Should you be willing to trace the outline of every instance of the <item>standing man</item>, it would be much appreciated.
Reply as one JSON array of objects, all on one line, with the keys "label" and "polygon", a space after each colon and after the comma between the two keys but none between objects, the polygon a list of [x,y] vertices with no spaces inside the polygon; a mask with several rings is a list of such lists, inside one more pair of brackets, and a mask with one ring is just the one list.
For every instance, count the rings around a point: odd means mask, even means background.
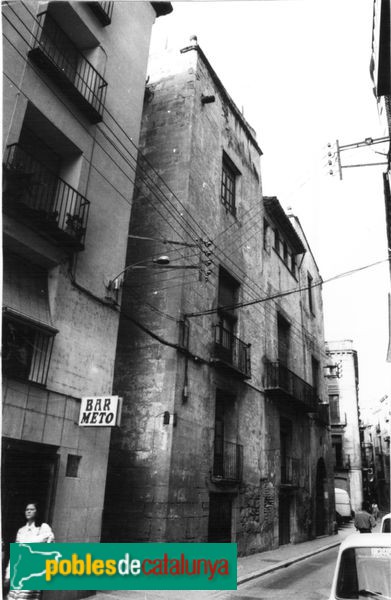
[{"label": "standing man", "polygon": [[363,502],[361,511],[356,511],[354,522],[356,529],[362,533],[370,533],[372,529],[376,526],[376,521],[370,512],[371,508],[368,502]]}]

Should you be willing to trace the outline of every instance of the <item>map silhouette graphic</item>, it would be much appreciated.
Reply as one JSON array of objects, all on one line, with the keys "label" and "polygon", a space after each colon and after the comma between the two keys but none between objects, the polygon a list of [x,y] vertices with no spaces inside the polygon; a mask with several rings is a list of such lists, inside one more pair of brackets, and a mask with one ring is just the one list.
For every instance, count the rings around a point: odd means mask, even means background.
[{"label": "map silhouette graphic", "polygon": [[[22,543],[18,545],[19,555],[15,563],[13,564],[11,580],[11,589],[17,590],[28,589],[26,590],[37,589],[30,586],[30,582],[35,577],[45,576],[46,572],[46,560],[50,559],[58,561],[63,555],[57,551],[37,551],[32,549],[29,544]],[[34,586],[33,580],[31,583]]]}]

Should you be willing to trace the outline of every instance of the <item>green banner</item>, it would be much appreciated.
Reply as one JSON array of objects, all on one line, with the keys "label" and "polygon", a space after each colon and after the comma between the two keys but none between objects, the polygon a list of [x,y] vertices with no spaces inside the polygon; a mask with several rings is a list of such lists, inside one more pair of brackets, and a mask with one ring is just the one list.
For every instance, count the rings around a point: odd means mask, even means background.
[{"label": "green banner", "polygon": [[237,589],[237,545],[230,543],[104,543],[12,543],[11,547],[10,562],[10,585],[13,590],[231,590]]}]

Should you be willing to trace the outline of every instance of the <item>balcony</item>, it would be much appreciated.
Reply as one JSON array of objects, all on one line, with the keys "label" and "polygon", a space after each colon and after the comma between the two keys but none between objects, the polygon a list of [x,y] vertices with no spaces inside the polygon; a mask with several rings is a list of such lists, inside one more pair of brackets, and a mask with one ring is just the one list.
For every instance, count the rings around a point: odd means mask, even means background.
[{"label": "balcony", "polygon": [[214,457],[212,477],[212,481],[216,483],[238,483],[242,481],[243,445],[241,445],[223,440],[216,440],[214,448]]},{"label": "balcony", "polygon": [[25,321],[13,318],[4,313],[2,337],[3,354],[2,369],[3,374],[7,377],[19,380],[32,382],[44,386],[46,385],[53,345],[54,336],[57,331],[52,328],[50,330],[44,327],[39,328],[36,324],[32,324],[26,319]]},{"label": "balcony", "polygon": [[214,325],[214,346],[212,358],[212,362],[226,369],[233,371],[239,376],[246,379],[251,377],[251,367],[250,344],[246,344],[238,338],[229,330],[224,328],[221,324]]},{"label": "balcony", "polygon": [[299,487],[299,478],[300,460],[287,456],[281,456],[281,485],[284,486],[295,487]]},{"label": "balcony", "polygon": [[107,83],[56,23],[56,21],[46,12],[37,15],[38,27],[33,42],[33,47],[29,52],[29,59],[46,73],[59,87],[68,98],[77,105],[80,110],[84,113],[91,123],[97,123],[102,121],[106,93]]},{"label": "balcony", "polygon": [[338,459],[337,459],[334,465],[334,471],[349,471],[351,468],[351,464],[350,455],[347,455]]},{"label": "balcony", "polygon": [[25,223],[30,227],[46,237],[56,244],[75,250],[83,250],[90,202],[72,187],[33,158],[18,144],[14,144],[7,147],[5,164],[3,208],[4,212]]},{"label": "balcony", "polygon": [[101,2],[97,1],[88,2],[88,5],[100,21],[103,26],[107,26],[107,25],[111,24],[114,2],[110,1],[105,1]]},{"label": "balcony", "polygon": [[343,417],[339,416],[341,415],[335,416],[337,415],[332,415],[330,416],[331,420],[331,426],[337,428],[343,428],[347,426],[347,416],[345,412]]},{"label": "balcony", "polygon": [[283,400],[287,400],[295,403],[307,412],[311,412],[318,413],[319,400],[316,391],[313,387],[291,371],[284,365],[277,361],[272,363],[268,361],[265,366],[265,391],[271,396],[279,397]]}]

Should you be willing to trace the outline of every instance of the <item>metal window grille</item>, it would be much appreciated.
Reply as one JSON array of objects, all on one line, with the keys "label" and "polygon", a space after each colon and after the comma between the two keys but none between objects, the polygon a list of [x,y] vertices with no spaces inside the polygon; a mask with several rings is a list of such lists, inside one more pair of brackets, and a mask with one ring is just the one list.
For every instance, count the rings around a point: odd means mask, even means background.
[{"label": "metal window grille", "polygon": [[46,385],[47,378],[52,351],[54,338],[54,334],[20,321],[8,319],[4,319],[3,324],[3,358],[2,369],[4,374],[9,377],[19,379],[26,380],[43,385]]}]

